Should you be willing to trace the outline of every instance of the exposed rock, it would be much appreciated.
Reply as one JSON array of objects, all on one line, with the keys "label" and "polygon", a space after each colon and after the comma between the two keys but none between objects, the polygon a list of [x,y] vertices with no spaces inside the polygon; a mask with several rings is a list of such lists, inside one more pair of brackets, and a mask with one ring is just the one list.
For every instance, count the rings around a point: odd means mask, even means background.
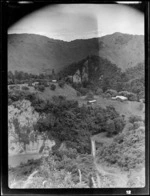
[{"label": "exposed rock", "polygon": [[31,102],[27,100],[22,100],[24,101],[18,101],[16,102],[12,105],[8,106],[8,137],[9,151],[9,155],[12,155],[22,153],[37,153],[42,152],[46,149],[51,149],[52,146],[55,145],[55,142],[50,140],[44,133],[39,133],[35,131],[33,127],[39,119],[39,113],[37,113],[31,105]]},{"label": "exposed rock", "polygon": [[73,82],[76,83],[81,83],[82,82],[81,79],[81,74],[79,70],[77,70],[75,74],[73,76]]}]

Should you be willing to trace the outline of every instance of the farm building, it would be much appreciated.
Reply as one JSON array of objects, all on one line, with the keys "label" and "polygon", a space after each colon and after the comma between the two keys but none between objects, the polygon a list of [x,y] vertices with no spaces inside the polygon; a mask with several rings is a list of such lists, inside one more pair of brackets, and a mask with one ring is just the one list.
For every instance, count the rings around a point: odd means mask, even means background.
[{"label": "farm building", "polygon": [[97,100],[92,99],[94,100],[90,100],[86,102],[88,103],[86,104],[91,105],[97,102],[95,101]]},{"label": "farm building", "polygon": [[52,82],[55,83],[58,81],[54,79],[53,78]]},{"label": "farm building", "polygon": [[34,82],[33,81],[32,86],[35,86],[39,84],[39,82]]},{"label": "farm building", "polygon": [[128,98],[124,96],[115,96],[117,97],[112,97],[112,101],[113,100],[126,101],[128,100]]}]

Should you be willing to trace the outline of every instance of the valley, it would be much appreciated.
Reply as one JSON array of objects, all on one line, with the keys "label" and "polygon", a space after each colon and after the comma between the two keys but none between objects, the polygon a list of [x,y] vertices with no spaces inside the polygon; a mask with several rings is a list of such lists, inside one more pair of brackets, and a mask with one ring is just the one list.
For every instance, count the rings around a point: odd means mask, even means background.
[{"label": "valley", "polygon": [[144,53],[144,45],[143,36],[124,34],[118,32],[104,37],[82,40],[76,40],[69,42],[51,39],[43,36],[31,34],[14,34],[8,36],[8,124],[9,188],[108,188],[125,187],[132,188],[145,186],[145,96]]}]

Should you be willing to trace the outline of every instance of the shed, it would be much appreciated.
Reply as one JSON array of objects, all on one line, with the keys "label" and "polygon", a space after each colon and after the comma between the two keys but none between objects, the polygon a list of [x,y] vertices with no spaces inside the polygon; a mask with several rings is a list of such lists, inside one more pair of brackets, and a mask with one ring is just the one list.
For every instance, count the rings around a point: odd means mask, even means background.
[{"label": "shed", "polygon": [[117,100],[124,101],[128,100],[128,98],[124,96],[115,96],[117,97],[112,97],[113,100]]},{"label": "shed", "polygon": [[97,101],[95,100],[91,100],[87,101],[87,103],[88,105],[93,104]]}]

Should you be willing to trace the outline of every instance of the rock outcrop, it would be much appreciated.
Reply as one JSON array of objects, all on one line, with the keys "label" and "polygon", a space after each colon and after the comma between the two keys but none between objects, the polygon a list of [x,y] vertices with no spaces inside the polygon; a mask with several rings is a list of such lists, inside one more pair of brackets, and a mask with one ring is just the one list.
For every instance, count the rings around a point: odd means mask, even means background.
[{"label": "rock outcrop", "polygon": [[27,100],[22,100],[24,101],[18,101],[13,103],[13,105],[8,106],[8,143],[9,155],[19,154],[34,153],[42,153],[47,150],[49,150],[54,144],[55,146],[55,142],[51,140],[43,133],[38,133],[40,132],[34,130],[34,126],[40,117],[39,113],[37,113],[31,105],[31,102]]}]

